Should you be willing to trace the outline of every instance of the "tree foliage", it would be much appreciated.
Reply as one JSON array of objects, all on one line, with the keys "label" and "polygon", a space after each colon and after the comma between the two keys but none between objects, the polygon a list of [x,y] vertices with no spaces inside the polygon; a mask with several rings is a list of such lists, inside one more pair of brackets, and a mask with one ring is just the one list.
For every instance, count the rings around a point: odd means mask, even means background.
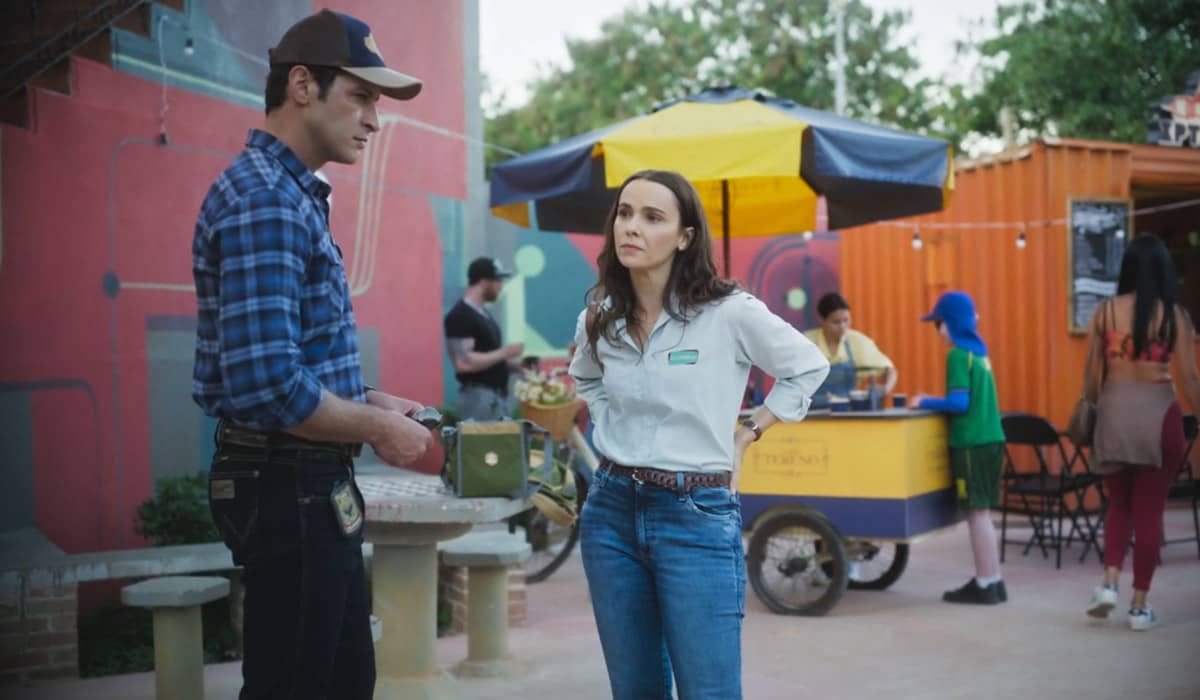
[{"label": "tree foliage", "polygon": [[[846,10],[847,116],[945,138],[958,147],[1001,134],[1000,111],[1009,106],[1021,137],[1050,135],[1144,143],[1150,103],[1183,92],[1189,73],[1200,69],[1200,0],[1010,0],[1002,4],[979,36],[959,43],[958,65],[975,67],[966,83],[922,79],[912,48],[903,42],[909,19],[906,12],[877,12],[860,0],[848,0]],[[488,164],[649,111],[656,105],[721,83],[763,89],[812,108],[834,110],[835,23],[830,0],[694,0],[670,3],[659,1],[626,11],[602,24],[598,38],[567,40],[569,65],[547,68],[530,86],[530,100],[510,110],[489,109],[485,140],[510,151],[489,150]],[[941,74],[946,66],[926,66],[926,74]]]},{"label": "tree foliage", "polygon": [[1149,104],[1167,95],[1181,94],[1189,73],[1200,69],[1200,0],[1045,0],[1041,2],[1022,1],[998,7],[991,37],[965,45],[979,54],[978,89],[956,91],[961,100],[954,112],[956,131],[1000,134],[999,114],[1002,107],[1012,107],[1017,127],[1026,133],[1144,143]]},{"label": "tree foliage", "polygon": [[[686,4],[656,3],[628,10],[603,23],[597,39],[568,39],[569,66],[550,68],[530,86],[531,97],[526,104],[494,115],[486,123],[486,141],[522,153],[611,123],[649,112],[658,103],[692,94],[714,84],[734,84],[749,88],[761,88],[813,108],[834,110],[835,24],[828,0],[694,0]],[[917,60],[898,37],[908,21],[907,12],[876,12],[860,0],[849,0],[846,7],[847,115],[881,123],[928,132],[936,123],[936,106],[929,96],[935,84],[916,76]],[[489,163],[509,156],[492,150]]]}]

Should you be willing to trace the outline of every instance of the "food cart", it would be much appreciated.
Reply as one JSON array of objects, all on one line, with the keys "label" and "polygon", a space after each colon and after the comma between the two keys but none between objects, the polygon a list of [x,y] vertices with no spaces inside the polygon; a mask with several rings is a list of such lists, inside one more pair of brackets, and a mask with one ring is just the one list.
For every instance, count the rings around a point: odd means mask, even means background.
[{"label": "food cart", "polygon": [[909,544],[930,533],[954,524],[959,519],[948,458],[946,417],[937,413],[904,409],[886,409],[871,411],[837,412],[813,411],[803,422],[777,425],[746,451],[739,478],[743,523],[749,534],[746,560],[750,582],[757,596],[772,611],[783,614],[822,615],[834,606],[847,588],[883,590],[896,581],[906,567]]}]

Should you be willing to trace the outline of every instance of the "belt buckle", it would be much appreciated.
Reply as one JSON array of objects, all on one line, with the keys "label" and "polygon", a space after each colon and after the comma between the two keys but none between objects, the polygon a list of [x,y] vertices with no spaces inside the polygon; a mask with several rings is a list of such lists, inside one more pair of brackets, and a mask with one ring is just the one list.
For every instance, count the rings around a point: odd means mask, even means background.
[{"label": "belt buckle", "polygon": [[636,483],[640,485],[644,485],[645,481],[640,476],[641,472],[637,469],[633,469],[631,472],[631,479]]}]

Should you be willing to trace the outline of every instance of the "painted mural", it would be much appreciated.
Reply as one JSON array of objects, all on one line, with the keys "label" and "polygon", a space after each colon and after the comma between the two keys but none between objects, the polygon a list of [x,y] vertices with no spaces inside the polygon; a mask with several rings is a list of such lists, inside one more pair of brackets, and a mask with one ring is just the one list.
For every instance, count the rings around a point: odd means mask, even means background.
[{"label": "painted mural", "polygon": [[[0,206],[0,459],[8,487],[0,495],[0,532],[35,527],[68,553],[142,545],[133,530],[134,511],[160,477],[205,469],[212,452],[212,424],[190,400],[195,319],[190,250],[196,211],[211,181],[241,149],[248,129],[260,125],[266,49],[293,21],[325,4],[302,0],[248,3],[232,0],[194,0],[184,14],[154,4],[150,37],[113,30],[113,67],[73,58],[71,96],[36,91],[31,97],[32,127],[0,130]],[[354,167],[330,165],[322,173],[332,184],[331,228],[345,255],[367,382],[432,405],[452,404],[457,388],[443,348],[441,317],[463,292],[467,263],[478,254],[497,255],[517,272],[493,310],[509,340],[523,341],[529,354],[562,359],[586,290],[595,280],[594,263],[602,238],[521,229],[483,214],[482,173],[469,172],[468,110],[477,109],[477,47],[467,44],[463,21],[478,21],[473,1],[343,0],[337,8],[369,21],[389,62],[426,80],[418,100],[384,105],[383,124],[362,161]],[[836,286],[837,244],[833,235],[735,240],[733,275],[799,328],[813,324],[810,300]],[[419,467],[437,469],[436,453]]]},{"label": "painted mural", "polygon": [[[189,398],[195,322],[190,245],[196,213],[209,184],[242,147],[248,129],[260,125],[266,48],[290,23],[313,10],[312,2],[237,3],[206,0],[181,13],[155,5],[150,38],[115,30],[113,68],[73,58],[71,96],[38,92],[32,98],[32,128],[3,128],[3,235],[0,271],[0,335],[7,341],[0,362],[0,461],[13,486],[2,495],[0,530],[36,527],[68,553],[140,545],[132,527],[135,506],[149,495],[154,478],[206,468],[212,447],[212,424]],[[426,90],[413,102],[391,105],[364,161],[354,167],[330,166],[324,174],[334,185],[331,226],[346,255],[368,381],[434,404],[442,400],[441,303],[422,290],[442,288],[441,240],[461,235],[466,191],[465,115],[462,5],[448,2],[344,0],[338,8],[369,20],[378,36],[395,37],[381,48],[390,62],[426,79]]]}]

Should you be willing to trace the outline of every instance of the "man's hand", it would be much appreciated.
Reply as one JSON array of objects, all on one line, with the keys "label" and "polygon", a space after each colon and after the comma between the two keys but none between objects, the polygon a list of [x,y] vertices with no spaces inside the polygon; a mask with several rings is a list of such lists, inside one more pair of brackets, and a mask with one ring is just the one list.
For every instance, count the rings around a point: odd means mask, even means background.
[{"label": "man's hand", "polygon": [[418,460],[434,443],[433,433],[416,421],[399,412],[387,410],[380,418],[382,431],[378,437],[370,443],[377,455],[386,463],[393,466],[404,466]]},{"label": "man's hand", "polygon": [[522,356],[524,352],[524,344],[519,342],[517,343],[511,343],[503,347],[504,354],[507,358],[512,359],[518,358]]},{"label": "man's hand", "polygon": [[911,410],[920,410],[920,403],[928,396],[922,393],[918,393],[909,397],[907,407]]},{"label": "man's hand", "polygon": [[418,411],[425,407],[421,404],[412,400],[399,397],[374,389],[366,393],[366,400],[368,404],[384,409],[399,412],[407,416],[411,416]]}]

